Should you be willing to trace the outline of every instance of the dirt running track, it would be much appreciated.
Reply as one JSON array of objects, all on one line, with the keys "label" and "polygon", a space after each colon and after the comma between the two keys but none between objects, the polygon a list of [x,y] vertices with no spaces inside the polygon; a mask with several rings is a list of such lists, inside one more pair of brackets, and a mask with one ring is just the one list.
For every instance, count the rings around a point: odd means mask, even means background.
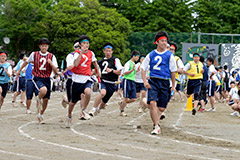
[{"label": "dirt running track", "polygon": [[[19,105],[16,109],[11,106],[12,95],[8,94],[5,103],[0,111],[0,124],[1,128],[0,137],[0,160],[8,159],[13,160],[33,160],[37,159],[60,160],[81,160],[86,159],[101,160],[140,159],[138,160],[193,159],[199,159],[208,160],[219,159],[226,160],[239,159],[240,155],[240,118],[230,116],[231,108],[223,104],[217,104],[217,111],[209,113],[198,113],[193,117],[190,112],[183,112],[185,104],[177,101],[171,102],[166,113],[167,118],[161,122],[162,134],[157,136],[153,136],[149,134],[152,129],[152,123],[148,112],[144,113],[137,113],[137,103],[130,104],[126,110],[128,117],[119,117],[119,110],[118,101],[114,95],[105,110],[102,110],[100,114],[87,121],[78,120],[79,116],[79,104],[74,108],[73,121],[73,126],[69,129],[64,128],[64,122],[67,112],[61,105],[61,98],[63,93],[53,93],[47,110],[43,116],[47,124],[41,125],[36,122],[36,112],[35,101],[33,102],[32,107],[33,114],[29,115],[25,114],[26,110]],[[93,93],[88,110],[91,109],[96,93]]]}]

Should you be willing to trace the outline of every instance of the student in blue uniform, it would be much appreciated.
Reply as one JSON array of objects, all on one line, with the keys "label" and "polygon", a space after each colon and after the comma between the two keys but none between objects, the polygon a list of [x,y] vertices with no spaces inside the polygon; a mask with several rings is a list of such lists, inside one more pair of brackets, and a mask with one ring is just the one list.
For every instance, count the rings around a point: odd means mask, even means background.
[{"label": "student in blue uniform", "polygon": [[10,78],[12,73],[12,68],[10,64],[10,63],[7,62],[7,53],[5,52],[0,52],[0,110],[4,101],[4,99],[8,91],[8,83],[10,82]]},{"label": "student in blue uniform", "polygon": [[26,67],[25,77],[26,83],[26,87],[25,85],[26,91],[26,96],[27,100],[26,101],[27,109],[26,113],[29,114],[31,114],[32,113],[30,109],[32,99],[33,95],[34,92],[36,97],[37,96],[39,91],[38,91],[33,82],[33,78],[32,74],[33,68],[33,64],[29,63]]},{"label": "student in blue uniform", "polygon": [[[148,91],[147,99],[147,103],[149,104],[150,111],[150,115],[154,124],[154,130],[150,133],[153,134],[160,134],[161,132],[159,124],[159,120],[163,111],[166,109],[168,102],[169,96],[169,90],[170,84],[169,79],[171,78],[172,82],[172,86],[171,91],[174,92],[175,90],[175,73],[177,70],[176,62],[173,53],[166,49],[167,45],[168,36],[167,32],[163,31],[160,32],[158,32],[155,36],[155,40],[154,44],[156,44],[157,48],[149,53],[146,57],[142,63],[141,67],[142,69],[142,76],[144,84]],[[148,69],[148,65],[149,66],[150,74],[150,78],[147,82],[146,77],[146,70]]]}]

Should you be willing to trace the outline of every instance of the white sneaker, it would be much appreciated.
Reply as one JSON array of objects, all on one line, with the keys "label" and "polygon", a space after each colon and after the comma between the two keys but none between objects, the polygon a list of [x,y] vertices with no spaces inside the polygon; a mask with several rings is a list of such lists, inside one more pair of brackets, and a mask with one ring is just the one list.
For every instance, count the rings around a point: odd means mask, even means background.
[{"label": "white sneaker", "polygon": [[142,107],[141,109],[140,107],[138,110],[139,113],[142,113],[143,111]]},{"label": "white sneaker", "polygon": [[26,103],[22,102],[21,101],[21,105],[24,107],[26,107]]},{"label": "white sneaker", "polygon": [[83,111],[82,112],[80,115],[80,118],[78,119],[83,120],[90,120],[91,117],[87,112]]},{"label": "white sneaker", "polygon": [[70,127],[72,123],[72,118],[67,117],[65,123],[66,128],[70,128]]},{"label": "white sneaker", "polygon": [[96,108],[93,107],[88,113],[89,115],[93,117],[94,116],[97,114]]},{"label": "white sneaker", "polygon": [[37,116],[37,118],[40,124],[45,124],[44,119],[43,121],[43,116],[39,113]]},{"label": "white sneaker", "polygon": [[161,133],[161,130],[159,126],[157,126],[159,125],[155,126],[153,131],[150,133],[153,135],[157,135]]},{"label": "white sneaker", "polygon": [[127,114],[123,112],[120,112],[120,116],[125,117],[127,117]]},{"label": "white sneaker", "polygon": [[17,107],[17,106],[16,102],[12,102],[13,107]]},{"label": "white sneaker", "polygon": [[27,109],[26,114],[31,114],[32,113],[30,109]]},{"label": "white sneaker", "polygon": [[209,112],[213,112],[217,110],[214,108],[210,108],[206,111]]},{"label": "white sneaker", "polygon": [[238,111],[235,111],[229,115],[233,116],[239,116],[239,112]]}]

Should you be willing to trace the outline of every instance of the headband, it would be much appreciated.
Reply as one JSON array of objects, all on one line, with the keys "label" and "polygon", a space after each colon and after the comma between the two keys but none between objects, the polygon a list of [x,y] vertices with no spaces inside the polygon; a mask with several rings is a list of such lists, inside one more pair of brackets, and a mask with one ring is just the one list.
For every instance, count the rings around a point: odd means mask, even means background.
[{"label": "headband", "polygon": [[173,45],[169,46],[174,48],[174,50],[176,50],[176,47]]},{"label": "headband", "polygon": [[84,39],[80,41],[80,43],[84,42],[88,42],[89,44],[89,40],[85,39]]},{"label": "headband", "polygon": [[162,36],[160,37],[154,42],[153,43],[153,44],[157,44],[155,43],[160,40],[165,39],[167,40],[167,37],[166,36]]},{"label": "headband", "polygon": [[0,52],[0,56],[4,55],[4,53],[7,57],[7,54],[3,52],[1,54]]},{"label": "headband", "polygon": [[113,47],[109,45],[108,45],[104,47],[104,49],[108,48],[113,49]]},{"label": "headband", "polygon": [[199,57],[201,56],[197,54],[196,54],[192,57],[198,56]]}]

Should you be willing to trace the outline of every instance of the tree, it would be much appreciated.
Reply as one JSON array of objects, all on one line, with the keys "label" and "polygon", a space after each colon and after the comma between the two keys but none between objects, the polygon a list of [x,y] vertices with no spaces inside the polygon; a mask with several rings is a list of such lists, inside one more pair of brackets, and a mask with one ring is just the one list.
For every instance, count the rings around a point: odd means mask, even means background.
[{"label": "tree", "polygon": [[127,60],[125,55],[128,55],[130,51],[127,47],[128,42],[126,40],[130,32],[130,25],[128,20],[118,13],[117,13],[115,9],[109,9],[105,7],[101,6],[97,0],[60,0],[53,8],[53,13],[49,13],[48,18],[48,23],[50,24],[51,32],[50,38],[53,42],[51,47],[52,51],[56,53],[58,59],[65,59],[66,55],[72,51],[73,41],[81,35],[88,35],[91,39],[90,45],[90,49],[93,50],[97,57],[103,57],[102,46],[107,42],[111,42],[114,46],[114,55],[122,59],[123,60]]},{"label": "tree", "polygon": [[240,11],[239,13],[240,7],[240,1],[236,0],[211,0],[213,1],[205,0],[199,0],[195,3],[194,7],[194,11],[195,11],[197,16],[195,19],[195,24],[197,24],[193,27],[198,31],[209,33],[213,32],[214,33],[233,33],[238,34],[240,31]]},{"label": "tree", "polygon": [[44,19],[44,18],[47,11],[46,9],[49,4],[50,3],[44,4],[43,4],[41,0],[34,0],[36,1],[28,0],[23,0],[19,1],[13,0],[4,0],[2,5],[0,9],[2,14],[1,15],[0,28],[4,28],[6,31],[6,35],[11,38],[11,43],[9,44],[10,52],[10,56],[15,56],[15,58],[23,51],[28,52],[33,50],[37,48],[38,46],[36,42],[41,38],[43,37],[47,37],[48,26],[41,20]]},{"label": "tree", "polygon": [[192,11],[189,3],[188,5],[189,0],[151,0],[153,1],[147,0],[130,0],[132,1],[126,0],[100,0],[101,4],[108,7],[116,8],[119,13],[123,14],[126,18],[130,20],[133,31],[138,32],[155,32],[161,30],[165,30],[171,32],[191,32],[192,30],[193,19],[192,14],[191,16]]}]

